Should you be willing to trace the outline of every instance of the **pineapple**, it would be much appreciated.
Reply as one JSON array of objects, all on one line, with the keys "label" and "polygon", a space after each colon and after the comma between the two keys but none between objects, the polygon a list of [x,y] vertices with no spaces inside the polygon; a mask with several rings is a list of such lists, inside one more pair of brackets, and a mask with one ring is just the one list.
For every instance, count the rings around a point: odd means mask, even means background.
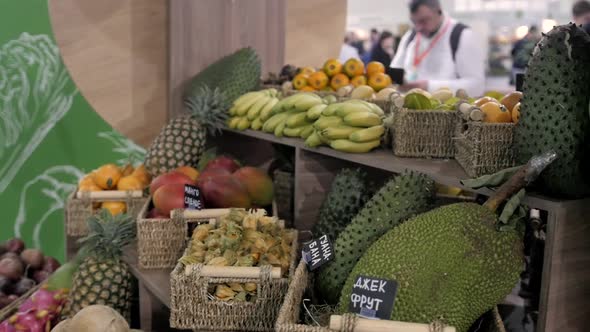
[{"label": "pineapple", "polygon": [[207,133],[214,134],[221,130],[225,125],[228,115],[227,111],[230,105],[225,96],[219,89],[212,90],[203,85],[198,92],[184,99],[185,114],[173,119],[164,127],[148,149],[145,162],[146,167],[153,177],[175,169],[181,166],[196,166],[205,149]]},{"label": "pineapple", "polygon": [[89,235],[80,240],[86,255],[74,276],[73,284],[65,311],[65,316],[73,317],[80,310],[90,305],[99,304],[111,307],[129,320],[132,291],[132,276],[127,265],[121,259],[123,247],[130,243],[135,237],[136,228],[134,220],[126,214],[120,214],[113,217],[108,211],[103,209],[99,214],[93,216],[88,219]]}]

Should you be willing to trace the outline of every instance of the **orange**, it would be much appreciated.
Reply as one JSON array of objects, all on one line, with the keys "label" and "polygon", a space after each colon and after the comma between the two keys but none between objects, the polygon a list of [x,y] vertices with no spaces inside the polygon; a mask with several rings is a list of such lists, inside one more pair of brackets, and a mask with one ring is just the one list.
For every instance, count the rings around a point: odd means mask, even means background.
[{"label": "orange", "polygon": [[323,70],[329,77],[332,77],[337,74],[341,73],[342,69],[342,64],[336,59],[329,59],[324,63]]},{"label": "orange", "polygon": [[362,85],[367,85],[367,80],[366,76],[362,75],[360,75],[355,77],[349,82],[356,87]]},{"label": "orange", "polygon": [[101,204],[101,208],[106,209],[114,216],[121,213],[125,213],[127,209],[126,203],[118,201],[106,201],[108,202],[104,202]]},{"label": "orange", "polygon": [[367,76],[371,77],[370,76],[377,73],[385,73],[385,66],[381,63],[376,61],[372,61],[367,64],[366,71]]},{"label": "orange", "polygon": [[151,180],[151,176],[150,175],[147,171],[144,165],[145,164],[141,164],[130,174],[137,178],[141,181],[144,187],[146,187],[150,184]]},{"label": "orange", "polygon": [[310,75],[316,72],[316,71],[313,67],[307,66],[309,67],[304,67],[300,69],[299,74],[304,74],[309,76]]},{"label": "orange", "polygon": [[78,190],[83,192],[86,191],[101,191],[102,189],[93,182],[92,175],[86,175],[85,177],[80,180],[78,186]]},{"label": "orange", "polygon": [[117,165],[113,164],[107,164],[100,167],[100,168],[93,172],[93,180],[99,187],[103,189],[108,190],[116,188],[118,182],[122,175],[121,169]]},{"label": "orange", "polygon": [[320,71],[314,73],[309,76],[308,80],[308,84],[315,89],[320,90],[327,86],[329,82],[329,78],[328,77],[324,72]]},{"label": "orange", "polygon": [[511,114],[512,122],[516,124],[519,122],[520,116],[520,112],[521,104],[520,102],[516,104],[512,110]]},{"label": "orange", "polygon": [[342,87],[348,85],[349,83],[349,78],[344,74],[340,73],[333,76],[330,83],[330,86],[336,91]]},{"label": "orange", "polygon": [[134,170],[134,167],[130,164],[128,162],[128,164],[121,168],[122,177],[123,176],[131,175]]},{"label": "orange", "polygon": [[511,113],[507,110],[505,106],[495,102],[489,102],[484,104],[479,108],[485,113],[484,122],[489,123],[508,123],[512,122],[512,117]]},{"label": "orange", "polygon": [[516,104],[520,102],[523,96],[522,92],[517,91],[506,94],[500,101],[500,103],[504,105],[508,110],[513,110]]},{"label": "orange", "polygon": [[300,73],[293,78],[292,82],[293,86],[296,90],[300,90],[304,87],[308,85],[308,75],[301,73]]},{"label": "orange", "polygon": [[127,175],[129,176],[125,176],[120,179],[117,185],[117,189],[122,191],[135,190],[141,190],[145,188],[145,186],[139,178],[132,175]]},{"label": "orange", "polygon": [[309,86],[304,86],[304,87],[300,89],[300,91],[313,92],[317,90],[315,89],[311,86],[307,85]]},{"label": "orange", "polygon": [[199,171],[196,169],[192,167],[188,166],[180,166],[182,167],[178,167],[175,171],[182,173],[188,176],[191,180],[195,181],[197,180],[199,175]]},{"label": "orange", "polygon": [[344,65],[344,73],[349,76],[348,77],[352,78],[356,76],[364,74],[364,64],[361,60],[354,58],[350,58],[352,59],[347,60]]},{"label": "orange", "polygon": [[385,88],[391,84],[391,80],[389,76],[383,73],[377,73],[370,76],[368,81],[368,85],[370,86],[377,92]]},{"label": "orange", "polygon": [[500,103],[495,99],[494,98],[487,96],[485,96],[479,99],[478,99],[474,102],[474,106],[479,107],[489,102]]}]

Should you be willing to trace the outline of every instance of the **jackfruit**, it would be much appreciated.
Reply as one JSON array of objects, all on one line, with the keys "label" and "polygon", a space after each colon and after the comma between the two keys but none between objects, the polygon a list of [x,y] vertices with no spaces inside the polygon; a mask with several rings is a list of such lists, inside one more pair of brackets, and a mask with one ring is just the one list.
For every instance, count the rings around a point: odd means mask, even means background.
[{"label": "jackfruit", "polygon": [[418,216],[389,231],[372,245],[358,262],[348,277],[340,298],[339,310],[345,312],[348,308],[353,284],[358,275],[395,280],[398,284],[398,288],[391,320],[425,323],[441,320],[444,324],[456,327],[458,332],[466,332],[474,321],[508,295],[517,283],[524,263],[521,236],[516,230],[498,231],[496,227],[496,215],[491,209],[472,203],[459,203],[441,207]]},{"label": "jackfruit", "polygon": [[313,229],[314,236],[328,235],[330,241],[334,242],[339,234],[353,218],[370,198],[370,191],[367,182],[367,174],[360,169],[343,169],[337,174],[332,183],[329,191],[320,209],[318,220]]},{"label": "jackfruit", "polygon": [[408,219],[431,208],[434,200],[434,182],[426,176],[419,174],[409,173],[397,176],[390,180],[369,200],[365,206],[353,219],[340,234],[334,243],[334,259],[329,263],[323,266],[318,275],[316,287],[324,300],[329,304],[337,303],[344,282],[358,260],[372,243],[391,228]]},{"label": "jackfruit", "polygon": [[515,129],[514,141],[518,163],[522,164],[534,155],[552,148],[559,153],[559,157],[539,178],[538,189],[549,195],[575,198],[587,196],[590,192],[590,125],[588,109],[590,98],[590,36],[574,24],[569,24],[556,27],[544,36],[534,50],[525,75],[519,122]]}]

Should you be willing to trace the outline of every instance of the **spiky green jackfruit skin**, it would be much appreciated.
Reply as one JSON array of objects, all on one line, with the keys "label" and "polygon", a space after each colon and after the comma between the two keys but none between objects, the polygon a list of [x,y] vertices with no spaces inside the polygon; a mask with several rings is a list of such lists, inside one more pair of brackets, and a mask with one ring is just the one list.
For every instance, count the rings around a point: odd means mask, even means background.
[{"label": "spiky green jackfruit skin", "polygon": [[325,234],[328,235],[332,242],[336,240],[337,236],[346,226],[360,210],[370,198],[370,190],[367,181],[367,174],[360,169],[343,169],[337,174],[332,183],[329,191],[320,209],[318,220],[313,229],[313,233],[315,237]]},{"label": "spiky green jackfruit skin", "polygon": [[349,274],[359,259],[370,245],[386,232],[399,224],[433,207],[435,189],[433,181],[425,175],[412,173],[397,176],[387,182],[367,203],[339,235],[334,243],[334,259],[320,270],[316,283],[316,287],[323,300],[330,304],[336,304],[340,296],[341,290]]},{"label": "spiky green jackfruit skin", "polygon": [[552,149],[558,153],[559,158],[550,165],[539,177],[538,188],[549,195],[568,197],[581,197],[590,195],[590,119],[588,108],[590,97],[590,36],[573,24],[556,27],[544,36],[533,52],[524,81],[520,120],[515,130],[514,142],[519,163],[524,164],[533,156]]},{"label": "spiky green jackfruit skin", "polygon": [[343,312],[348,310],[351,292],[356,276],[361,275],[395,280],[399,283],[391,320],[425,323],[441,320],[445,324],[456,327],[458,332],[466,332],[472,324],[483,314],[505,298],[517,283],[524,263],[521,237],[517,231],[496,231],[496,215],[488,208],[472,203],[459,203],[441,207],[418,216],[389,231],[372,245],[358,262],[348,277],[340,299],[339,310]]},{"label": "spiky green jackfruit skin", "polygon": [[240,96],[257,88],[259,84],[261,75],[261,63],[259,58],[254,49],[247,47],[239,50],[222,58],[210,65],[190,79],[184,93],[184,99],[197,93],[202,86],[207,86],[212,89],[219,88],[224,94],[230,104]]}]

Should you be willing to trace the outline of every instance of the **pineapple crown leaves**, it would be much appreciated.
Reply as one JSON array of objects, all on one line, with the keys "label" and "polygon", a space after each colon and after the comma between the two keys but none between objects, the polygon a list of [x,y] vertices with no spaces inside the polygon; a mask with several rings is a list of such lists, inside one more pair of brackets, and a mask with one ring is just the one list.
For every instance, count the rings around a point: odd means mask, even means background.
[{"label": "pineapple crown leaves", "polygon": [[99,213],[92,216],[87,219],[87,223],[89,230],[89,234],[78,241],[83,245],[82,250],[85,254],[98,256],[107,259],[117,259],[122,256],[122,252],[123,248],[133,241],[136,236],[136,230],[134,218],[126,214],[119,214],[113,217],[107,209],[102,209]]},{"label": "pineapple crown leaves", "polygon": [[230,104],[222,91],[218,88],[212,89],[207,86],[201,86],[196,92],[189,95],[184,98],[185,111],[189,116],[197,121],[206,128],[210,135],[214,135],[220,132],[225,126],[229,115],[228,111]]}]

